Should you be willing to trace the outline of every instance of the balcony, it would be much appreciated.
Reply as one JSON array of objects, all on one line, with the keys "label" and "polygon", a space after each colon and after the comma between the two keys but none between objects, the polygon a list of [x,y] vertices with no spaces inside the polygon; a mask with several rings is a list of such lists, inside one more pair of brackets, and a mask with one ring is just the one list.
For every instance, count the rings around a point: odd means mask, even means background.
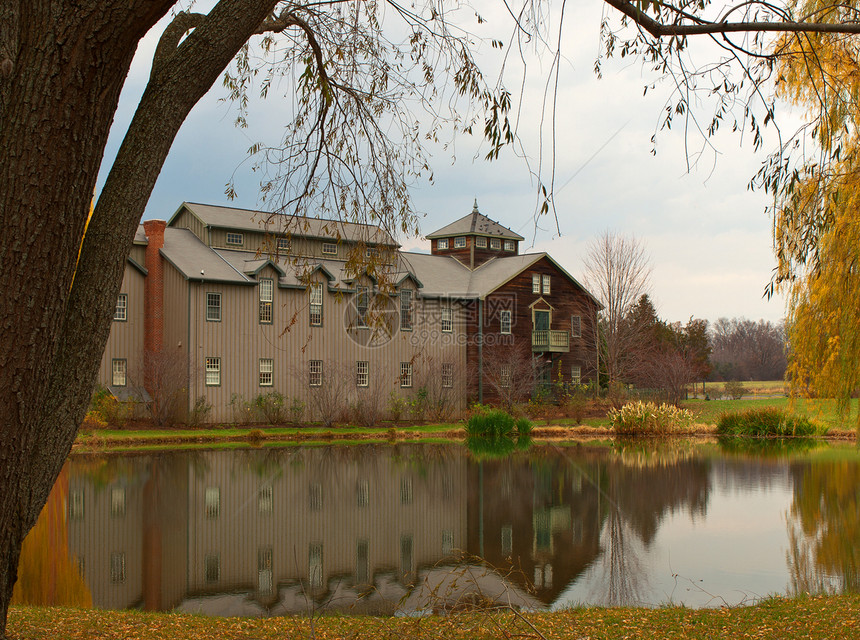
[{"label": "balcony", "polygon": [[533,352],[549,352],[564,353],[569,352],[569,332],[565,330],[536,330],[532,332],[532,348]]}]

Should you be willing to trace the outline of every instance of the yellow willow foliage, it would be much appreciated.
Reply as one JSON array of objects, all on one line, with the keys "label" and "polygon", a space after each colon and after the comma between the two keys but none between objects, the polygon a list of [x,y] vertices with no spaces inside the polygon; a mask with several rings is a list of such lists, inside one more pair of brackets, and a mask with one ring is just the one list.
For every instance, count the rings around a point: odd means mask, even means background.
[{"label": "yellow willow foliage", "polygon": [[[818,119],[816,131],[819,142],[825,150],[832,151],[846,132],[844,127],[848,127],[853,136],[860,124],[860,110],[857,105],[860,94],[860,40],[854,35],[823,33],[784,33],[775,41],[773,51],[777,56],[777,87],[781,96],[806,109],[810,120]],[[794,15],[809,16],[812,20],[824,23],[838,23],[857,19],[856,13],[860,8],[860,2],[852,1],[837,4],[830,0],[804,0],[789,3]]]},{"label": "yellow willow foliage", "polygon": [[[787,334],[790,350],[788,374],[796,390],[813,397],[835,397],[843,411],[847,409],[851,397],[860,386],[860,304],[860,218],[856,213],[860,204],[860,183],[856,189],[852,189],[834,210],[835,217],[820,239],[818,270],[808,272],[790,285],[789,311]],[[852,181],[857,181],[859,176],[855,174]]]},{"label": "yellow willow foliage", "polygon": [[67,516],[68,472],[64,467],[36,524],[25,539],[19,561],[18,578],[13,591],[12,604],[87,607],[92,607],[92,596],[78,569],[76,559],[69,553]]}]

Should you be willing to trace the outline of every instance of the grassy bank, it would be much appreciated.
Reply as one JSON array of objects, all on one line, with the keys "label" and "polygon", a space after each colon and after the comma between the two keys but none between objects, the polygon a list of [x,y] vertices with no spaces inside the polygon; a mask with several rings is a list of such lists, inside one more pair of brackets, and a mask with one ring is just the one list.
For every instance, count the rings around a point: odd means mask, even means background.
[{"label": "grassy bank", "polygon": [[750,607],[698,610],[682,608],[585,608],[551,613],[475,612],[417,618],[323,616],[318,618],[290,617],[263,619],[211,618],[199,616],[59,608],[14,607],[9,611],[8,636],[15,640],[97,639],[110,640],[182,640],[198,638],[209,640],[282,640],[291,639],[378,638],[400,640],[447,638],[490,639],[502,638],[589,639],[679,639],[696,640],[755,638],[782,639],[796,638],[815,639],[856,638],[860,635],[860,595],[791,598],[774,598]]},{"label": "grassy bank", "polygon": [[[458,440],[465,436],[462,422],[435,424],[402,424],[384,423],[378,427],[369,428],[350,425],[340,425],[329,428],[313,425],[295,426],[235,425],[189,429],[182,428],[158,429],[138,425],[121,429],[101,429],[79,433],[76,442],[76,450],[176,448],[201,445],[225,447],[253,445],[287,441],[306,443],[351,442],[419,441]],[[789,413],[814,419],[829,430],[828,437],[855,439],[858,407],[856,399],[849,414],[844,419],[838,414],[835,400],[809,400],[780,397],[737,399],[713,400],[692,399],[681,404],[693,414],[694,427],[689,435],[715,435],[717,422],[723,413],[773,407]],[[606,416],[591,416],[577,422],[569,418],[537,419],[532,436],[537,439],[551,438],[603,437],[612,435],[610,421]]]}]

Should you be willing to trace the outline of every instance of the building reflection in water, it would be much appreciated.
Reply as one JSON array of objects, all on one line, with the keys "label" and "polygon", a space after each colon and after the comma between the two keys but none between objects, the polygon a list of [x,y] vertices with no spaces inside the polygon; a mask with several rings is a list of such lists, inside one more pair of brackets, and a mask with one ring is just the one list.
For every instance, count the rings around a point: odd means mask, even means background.
[{"label": "building reflection in water", "polygon": [[[97,607],[198,612],[216,615],[264,616],[329,610],[382,613],[444,609],[478,601],[495,600],[533,609],[551,605],[584,573],[602,565],[601,593],[594,601],[609,604],[636,603],[648,577],[637,558],[652,542],[667,515],[684,511],[692,518],[705,516],[713,479],[723,467],[677,448],[645,455],[635,447],[562,449],[542,447],[503,460],[475,461],[461,445],[364,446],[185,452],[137,456],[73,457],[64,471],[67,539],[69,551]],[[797,505],[797,519],[805,525],[802,505]]]}]

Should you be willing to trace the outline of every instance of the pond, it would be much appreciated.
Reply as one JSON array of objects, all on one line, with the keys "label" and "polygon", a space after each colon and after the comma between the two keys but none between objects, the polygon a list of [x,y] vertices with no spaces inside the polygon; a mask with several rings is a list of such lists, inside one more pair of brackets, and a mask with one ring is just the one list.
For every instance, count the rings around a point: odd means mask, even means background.
[{"label": "pond", "polygon": [[474,456],[462,445],[382,445],[205,450],[129,455],[77,455],[70,457],[22,554],[16,596],[18,602],[193,612],[215,615],[263,616],[324,611],[400,614],[443,610],[468,603],[496,601],[540,610],[580,604],[657,606],[668,602],[695,607],[748,604],[771,594],[856,591],[860,582],[860,454],[855,446],[812,444],[795,451],[767,449],[761,451],[671,441],[659,443],[571,443],[535,446],[502,459]]}]

